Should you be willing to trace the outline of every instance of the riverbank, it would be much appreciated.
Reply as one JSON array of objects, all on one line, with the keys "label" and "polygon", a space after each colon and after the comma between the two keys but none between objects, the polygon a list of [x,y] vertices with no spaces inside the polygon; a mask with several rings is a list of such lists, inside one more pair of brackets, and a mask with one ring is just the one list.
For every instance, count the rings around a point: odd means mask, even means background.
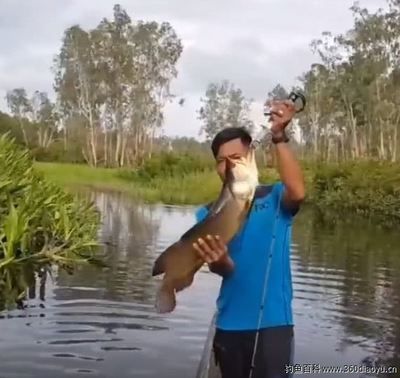
[{"label": "riverbank", "polygon": [[219,186],[218,177],[211,171],[189,173],[181,177],[174,176],[164,177],[155,177],[145,181],[137,177],[131,172],[125,169],[103,168],[92,168],[86,165],[55,163],[48,163],[36,162],[35,167],[46,176],[45,177],[54,182],[67,188],[87,187],[100,190],[113,191],[125,193],[149,203],[159,203],[183,205],[195,205],[209,201],[218,194]]},{"label": "riverbank", "polygon": [[[219,179],[210,167],[196,168],[191,172],[187,169],[182,173],[177,167],[166,170],[155,164],[138,172],[134,172],[122,169],[93,168],[83,165],[52,163],[35,163],[36,168],[45,174],[47,178],[67,187],[76,187],[83,186],[106,190],[113,190],[126,193],[150,203],[183,204],[196,205],[211,201],[218,193],[220,186]],[[365,216],[374,216],[396,221],[400,221],[400,165],[376,162],[355,162],[343,164],[311,164],[303,162],[307,192],[306,202],[323,210],[343,214],[350,211]],[[264,183],[278,181],[278,176],[275,170],[262,168],[260,172],[260,181]]]}]

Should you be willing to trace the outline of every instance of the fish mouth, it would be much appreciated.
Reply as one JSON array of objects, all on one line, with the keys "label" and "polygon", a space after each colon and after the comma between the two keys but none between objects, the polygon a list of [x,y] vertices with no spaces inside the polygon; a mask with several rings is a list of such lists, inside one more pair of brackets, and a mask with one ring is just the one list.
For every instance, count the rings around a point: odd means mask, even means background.
[{"label": "fish mouth", "polygon": [[227,171],[229,169],[232,180],[237,184],[245,184],[251,187],[254,187],[258,185],[258,171],[255,158],[255,148],[250,148],[246,156],[237,158],[226,157],[227,167]]}]

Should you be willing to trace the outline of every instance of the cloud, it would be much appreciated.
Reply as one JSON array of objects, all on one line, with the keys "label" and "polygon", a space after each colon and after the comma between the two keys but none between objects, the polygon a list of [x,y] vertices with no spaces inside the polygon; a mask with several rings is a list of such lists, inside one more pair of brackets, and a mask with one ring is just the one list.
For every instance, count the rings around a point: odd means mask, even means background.
[{"label": "cloud", "polygon": [[[119,2],[134,20],[140,19],[170,22],[183,42],[184,50],[178,64],[179,76],[172,84],[174,92],[187,99],[184,108],[174,103],[166,107],[165,133],[197,136],[199,125],[195,111],[201,106],[199,101],[209,82],[228,79],[241,88],[246,96],[255,100],[255,117],[266,94],[277,82],[290,87],[297,79],[318,58],[312,55],[309,45],[312,39],[318,38],[325,29],[335,33],[344,32],[352,26],[352,16],[349,9],[354,1],[342,0],[206,0],[193,2],[184,0],[124,0]],[[43,0],[3,0],[0,18],[0,33],[2,40],[0,47],[0,109],[5,110],[4,96],[9,89],[24,86],[30,94],[36,89],[46,91],[52,94],[53,76],[51,68],[54,55],[58,53],[64,30],[75,23],[85,28],[94,28],[103,17],[112,18],[114,1],[105,0],[71,0],[65,1]],[[372,10],[385,6],[385,0],[364,0],[361,4]]]}]

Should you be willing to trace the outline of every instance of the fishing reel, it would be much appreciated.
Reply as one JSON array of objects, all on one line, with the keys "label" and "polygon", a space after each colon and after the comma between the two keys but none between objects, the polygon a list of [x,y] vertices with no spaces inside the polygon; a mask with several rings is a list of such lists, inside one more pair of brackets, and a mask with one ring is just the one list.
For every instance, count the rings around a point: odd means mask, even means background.
[{"label": "fishing reel", "polygon": [[[301,93],[293,91],[289,94],[287,99],[291,100],[294,104],[295,105],[296,113],[298,113],[304,110],[306,105],[306,100],[305,96]],[[261,141],[265,134],[268,127],[264,125],[260,125],[262,129],[258,137],[254,138],[251,144],[252,148],[257,148],[261,145]],[[264,107],[264,111],[263,112],[265,116],[271,116],[271,108],[265,105]]]},{"label": "fishing reel", "polygon": [[[291,91],[287,99],[291,100],[294,104],[295,105],[296,113],[298,113],[304,110],[306,105],[306,100],[304,95],[299,92]],[[264,108],[264,116],[270,116],[271,114],[271,108],[265,105]]]}]

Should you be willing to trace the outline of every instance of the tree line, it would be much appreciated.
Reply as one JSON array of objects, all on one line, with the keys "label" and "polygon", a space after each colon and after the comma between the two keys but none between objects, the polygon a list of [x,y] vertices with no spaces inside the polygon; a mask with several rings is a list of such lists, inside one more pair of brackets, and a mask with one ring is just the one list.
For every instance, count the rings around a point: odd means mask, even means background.
[{"label": "tree line", "polygon": [[[87,163],[92,165],[121,166],[139,161],[152,151],[152,141],[157,129],[163,125],[163,106],[172,96],[169,89],[171,81],[177,74],[176,64],[182,52],[182,43],[169,23],[145,22],[141,21],[133,22],[125,10],[118,4],[113,7],[114,12],[112,21],[105,18],[92,30],[85,30],[78,25],[74,25],[65,30],[60,50],[55,59],[53,66],[56,100],[54,104],[49,101],[47,95],[39,92],[30,99],[23,88],[17,88],[7,92],[7,103],[11,112],[18,121],[24,142],[27,146],[34,145],[41,148],[48,148],[57,135],[58,142],[62,139],[64,150],[68,150],[70,143],[78,144],[80,152]],[[40,124],[35,137],[32,129],[27,130],[30,123]]]},{"label": "tree line", "polygon": [[303,89],[308,99],[308,107],[300,119],[300,124],[308,150],[315,158],[326,160],[376,159],[394,162],[399,160],[400,92],[400,0],[388,0],[388,9],[371,13],[356,3],[351,8],[354,18],[354,27],[346,33],[335,36],[328,32],[323,34],[322,38],[312,42],[312,48],[320,56],[322,63],[314,64],[302,79]]},{"label": "tree line", "polygon": [[[169,23],[133,21],[121,6],[115,4],[113,19],[104,18],[93,30],[85,30],[76,24],[65,31],[60,49],[53,66],[56,100],[53,104],[45,93],[37,91],[30,97],[23,88],[15,88],[7,93],[7,104],[13,116],[12,128],[23,144],[44,154],[57,150],[59,155],[79,156],[89,164],[115,167],[140,165],[157,149],[171,149],[171,141],[157,134],[162,130],[164,105],[175,98],[170,91],[170,83],[177,75],[176,65],[183,51],[181,40]],[[400,84],[400,0],[387,0],[387,9],[370,12],[356,3],[350,8],[354,21],[354,26],[343,34],[335,35],[325,31],[320,38],[311,42],[310,47],[319,58],[299,79],[299,84],[288,89],[278,83],[267,95],[272,98],[284,98],[293,89],[302,91],[307,99],[307,108],[297,117],[302,139],[297,146],[304,158],[313,158],[320,161],[339,161],[359,159],[376,159],[394,162],[399,160]],[[202,124],[199,134],[205,135],[207,143],[222,127],[243,126],[253,131],[255,125],[250,116],[250,110],[253,100],[246,98],[242,90],[226,79],[208,85],[197,116]],[[175,145],[190,148],[197,143],[194,139],[181,138]],[[199,150],[204,150],[205,143],[198,143]],[[0,115],[0,132],[4,129]],[[270,145],[267,134],[264,145]]]}]

